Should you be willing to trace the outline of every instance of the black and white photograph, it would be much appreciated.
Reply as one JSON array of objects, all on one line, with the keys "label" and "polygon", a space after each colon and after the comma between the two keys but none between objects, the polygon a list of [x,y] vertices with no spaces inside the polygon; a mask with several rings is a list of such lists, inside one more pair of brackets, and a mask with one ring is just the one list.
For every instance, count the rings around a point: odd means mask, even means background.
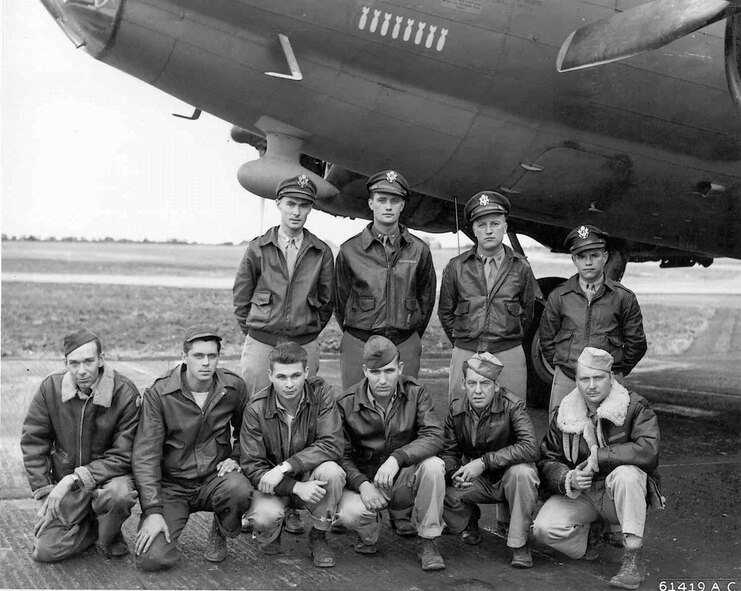
[{"label": "black and white photograph", "polygon": [[741,517],[736,505],[741,483],[741,0],[4,0],[0,12],[0,585],[8,589],[211,589],[448,591],[637,589],[667,591],[741,591]]}]

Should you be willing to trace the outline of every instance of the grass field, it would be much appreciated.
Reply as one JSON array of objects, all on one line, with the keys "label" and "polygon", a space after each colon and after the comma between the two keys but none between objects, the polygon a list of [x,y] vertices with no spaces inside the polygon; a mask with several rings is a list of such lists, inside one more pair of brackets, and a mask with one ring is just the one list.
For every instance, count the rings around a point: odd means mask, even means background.
[{"label": "grass field", "polygon": [[[73,284],[2,281],[2,357],[38,357],[59,355],[61,335],[82,324],[98,332],[111,356],[121,358],[170,357],[178,355],[185,326],[195,323],[208,323],[218,327],[225,338],[225,354],[237,355],[241,347],[242,337],[233,315],[230,289],[190,289],[157,287],[157,279],[164,276],[211,277],[221,285],[230,285],[244,246],[41,242],[3,242],[2,247],[2,269],[4,277],[15,273],[109,275],[134,275],[151,278],[154,286]],[[705,327],[714,310],[708,307],[653,304],[643,304],[644,321],[649,343],[649,356],[681,353]],[[656,265],[631,265],[624,282],[650,285],[677,282],[712,284],[741,278],[741,264],[735,261],[722,261],[708,269],[681,269],[659,270]],[[567,276],[574,271],[569,258],[535,249],[529,258],[537,276]],[[422,344],[426,353],[445,353],[451,347],[434,314]],[[329,353],[338,351],[341,334],[333,319],[320,337],[321,350]],[[447,261],[458,253],[455,249],[432,250],[439,278]]]}]

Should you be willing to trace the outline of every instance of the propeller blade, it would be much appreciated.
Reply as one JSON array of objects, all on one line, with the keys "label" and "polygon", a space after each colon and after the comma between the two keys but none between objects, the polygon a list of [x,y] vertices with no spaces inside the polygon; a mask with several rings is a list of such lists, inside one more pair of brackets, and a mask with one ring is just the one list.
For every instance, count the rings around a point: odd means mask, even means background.
[{"label": "propeller blade", "polygon": [[728,7],[740,5],[738,0],[655,0],[585,26],[573,32],[562,45],[557,60],[557,70],[563,72],[590,67],[619,60],[661,47],[724,17]]}]

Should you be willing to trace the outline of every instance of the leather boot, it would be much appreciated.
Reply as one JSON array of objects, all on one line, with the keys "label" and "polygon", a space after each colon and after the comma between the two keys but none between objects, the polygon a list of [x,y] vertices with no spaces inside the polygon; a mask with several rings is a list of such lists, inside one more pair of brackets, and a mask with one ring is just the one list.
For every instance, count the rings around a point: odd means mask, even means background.
[{"label": "leather boot", "polygon": [[481,513],[478,505],[474,505],[474,509],[466,529],[461,534],[461,539],[463,543],[470,545],[477,545],[481,543],[481,536],[478,524]]},{"label": "leather boot", "polygon": [[125,556],[129,553],[129,549],[121,531],[119,529],[119,532],[110,544],[105,547],[98,545],[97,546],[97,551],[107,558],[119,558]]},{"label": "leather boot", "polygon": [[640,549],[629,549],[625,548],[624,552],[622,564],[618,573],[609,582],[610,586],[626,589],[637,589],[646,576],[645,568],[640,557]]},{"label": "leather boot", "polygon": [[219,562],[224,561],[227,557],[227,545],[226,538],[220,529],[215,515],[214,515],[211,529],[208,536],[207,548],[204,553],[204,557],[207,561],[214,562]]},{"label": "leather boot", "polygon": [[312,527],[309,533],[309,542],[311,550],[311,555],[315,566],[320,568],[335,567],[335,556],[326,539],[326,532]]},{"label": "leather boot", "polygon": [[441,570],[445,568],[445,564],[437,545],[437,538],[433,539],[418,537],[418,544],[417,553],[422,565],[422,570]]}]

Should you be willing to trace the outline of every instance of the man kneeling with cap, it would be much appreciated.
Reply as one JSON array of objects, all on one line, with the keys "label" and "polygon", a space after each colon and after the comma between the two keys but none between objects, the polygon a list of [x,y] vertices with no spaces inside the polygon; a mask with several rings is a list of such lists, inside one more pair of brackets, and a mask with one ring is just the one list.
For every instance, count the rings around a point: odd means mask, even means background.
[{"label": "man kneeling with cap", "polygon": [[636,589],[645,577],[645,569],[639,557],[643,541],[648,496],[652,506],[663,507],[663,500],[658,492],[659,430],[657,419],[644,398],[628,390],[616,381],[612,372],[613,357],[604,350],[586,347],[578,359],[576,369],[576,388],[561,401],[541,446],[542,458],[538,465],[544,486],[553,494],[541,509],[533,525],[534,536],[540,541],[573,558],[597,559],[597,549],[591,548],[587,555],[590,524],[601,517],[611,524],[620,524],[623,536],[624,554],[621,570],[609,581],[612,586],[629,589]]},{"label": "man kneeling with cap", "polygon": [[183,346],[182,363],[158,379],[144,392],[140,425],[134,443],[133,470],[140,497],[142,518],[136,540],[137,566],[143,570],[158,570],[176,563],[180,554],[177,542],[192,512],[213,510],[214,516],[204,557],[207,561],[220,562],[227,558],[226,536],[237,537],[241,530],[241,516],[249,505],[251,486],[239,467],[240,449],[238,439],[247,398],[246,385],[236,373],[217,368],[221,347],[221,337],[210,327],[195,326],[186,331]]},{"label": "man kneeling with cap", "polygon": [[139,415],[139,395],[134,383],[106,365],[99,338],[86,328],[63,337],[66,370],[56,372],[45,378],[31,401],[22,427],[21,446],[24,463],[34,498],[44,501],[36,516],[33,558],[42,562],[62,560],[88,547],[97,540],[97,549],[107,557],[127,555],[128,549],[120,528],[129,515],[137,497],[131,474],[131,453]]},{"label": "man kneeling with cap", "polygon": [[281,553],[280,537],[285,511],[289,505],[306,506],[311,527],[309,535],[313,564],[318,567],[334,567],[334,555],[326,540],[345,482],[345,473],[337,463],[343,452],[342,426],[332,389],[319,377],[308,378],[307,352],[293,341],[277,345],[270,353],[268,375],[272,386],[257,393],[246,409],[240,437],[242,450],[241,463],[245,473],[257,490],[247,517],[255,532],[260,550],[267,555]]},{"label": "man kneeling with cap", "polygon": [[537,500],[538,474],[534,463],[539,457],[534,428],[523,401],[498,384],[503,365],[493,354],[484,352],[475,355],[463,363],[463,380],[466,396],[452,401],[445,425],[445,443],[441,457],[444,461],[448,484],[445,500],[444,520],[452,533],[461,533],[462,542],[473,545],[479,544],[481,540],[478,524],[480,513],[477,503],[507,503],[511,514],[507,545],[513,549],[512,567],[529,569],[533,564],[528,539]]},{"label": "man kneeling with cap", "polygon": [[346,439],[345,452],[341,464],[347,475],[348,490],[343,493],[337,512],[337,522],[359,533],[354,551],[365,554],[375,554],[381,526],[380,511],[388,507],[391,519],[413,506],[412,517],[418,536],[418,554],[424,570],[439,570],[446,567],[436,545],[443,528],[442,518],[445,489],[443,461],[435,455],[442,450],[442,427],[426,389],[413,378],[402,375],[404,365],[394,344],[383,336],[372,336],[364,346],[362,367],[365,378],[347,390],[338,402]]}]

